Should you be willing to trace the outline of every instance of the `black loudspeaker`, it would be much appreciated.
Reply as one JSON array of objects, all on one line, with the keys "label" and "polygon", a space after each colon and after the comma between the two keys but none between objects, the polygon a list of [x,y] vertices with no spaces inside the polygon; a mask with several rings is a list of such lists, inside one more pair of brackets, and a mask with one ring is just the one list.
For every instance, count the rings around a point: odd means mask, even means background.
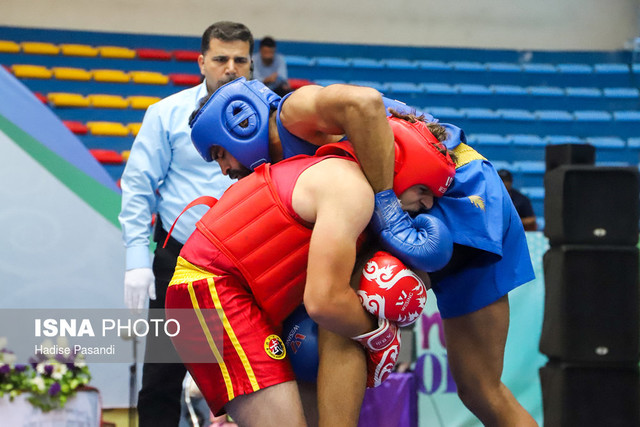
[{"label": "black loudspeaker", "polygon": [[589,144],[554,144],[545,146],[545,155],[546,171],[550,171],[561,165],[594,165],[595,163],[596,151],[594,146]]},{"label": "black loudspeaker", "polygon": [[552,247],[544,255],[543,262],[545,285],[545,308],[540,343],[540,351],[550,357],[572,362],[638,363],[640,359],[640,318],[639,253],[636,247],[621,247],[568,245]]},{"label": "black loudspeaker", "polygon": [[544,175],[545,196],[544,207],[545,225],[544,234],[549,238],[551,245],[570,244],[637,245],[639,230],[639,185],[637,168],[627,167],[569,166],[558,166]]},{"label": "black loudspeaker", "polygon": [[539,370],[542,391],[544,427],[623,427],[640,426],[640,376],[638,366],[620,367],[604,367],[577,365],[550,362]]}]

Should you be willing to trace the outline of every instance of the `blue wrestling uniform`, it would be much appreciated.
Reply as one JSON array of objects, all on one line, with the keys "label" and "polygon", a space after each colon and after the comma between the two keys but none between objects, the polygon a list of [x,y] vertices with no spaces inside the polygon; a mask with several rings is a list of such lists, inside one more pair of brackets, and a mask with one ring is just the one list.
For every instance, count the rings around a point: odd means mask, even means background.
[{"label": "blue wrestling uniform", "polygon": [[[459,128],[450,124],[440,123],[446,128],[448,136],[444,144],[457,155],[456,174],[453,184],[443,197],[437,199],[429,213],[444,221],[452,234],[455,245],[452,261],[442,270],[431,275],[433,289],[437,297],[438,308],[443,318],[454,317],[470,313],[491,304],[517,287],[534,279],[534,275],[523,227],[507,191],[492,164],[467,144],[464,132]],[[285,159],[300,154],[314,154],[318,147],[290,133],[281,122],[279,113],[288,95],[279,103],[276,121]],[[438,122],[430,115],[416,110],[398,101],[383,98],[386,108],[392,107],[401,113],[424,114],[426,121]]]}]

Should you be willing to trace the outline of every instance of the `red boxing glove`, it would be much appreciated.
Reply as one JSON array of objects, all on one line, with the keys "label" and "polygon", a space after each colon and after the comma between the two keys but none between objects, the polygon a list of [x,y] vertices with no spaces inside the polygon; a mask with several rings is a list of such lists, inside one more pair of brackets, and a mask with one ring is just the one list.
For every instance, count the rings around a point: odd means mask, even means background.
[{"label": "red boxing glove", "polygon": [[427,290],[423,282],[414,272],[409,269],[397,258],[385,252],[381,251],[375,254],[367,263],[362,272],[360,283],[360,288],[357,292],[362,304],[366,310],[375,316],[389,320],[401,327],[413,324],[420,316],[426,304],[427,296]]},{"label": "red boxing glove", "polygon": [[368,388],[376,387],[386,380],[396,364],[400,350],[400,344],[401,332],[395,324],[385,319],[379,318],[378,323],[379,327],[372,331],[352,338],[364,346],[367,351],[367,372],[368,370],[367,385]]}]

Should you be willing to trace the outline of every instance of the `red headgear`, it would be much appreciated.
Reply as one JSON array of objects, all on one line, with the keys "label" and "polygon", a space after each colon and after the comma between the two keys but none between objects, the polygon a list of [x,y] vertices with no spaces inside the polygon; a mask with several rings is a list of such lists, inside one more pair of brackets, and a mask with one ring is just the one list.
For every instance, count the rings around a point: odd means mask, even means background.
[{"label": "red headgear", "polygon": [[[388,117],[389,123],[394,133],[395,147],[395,156],[393,189],[397,197],[413,185],[425,185],[433,192],[434,197],[442,197],[453,181],[455,173],[455,164],[444,146],[429,130],[425,122],[418,121],[412,123],[400,118]],[[329,144],[322,146],[316,151],[316,155],[322,156],[327,155],[342,155],[347,154],[356,159],[355,151],[348,141],[341,142]],[[443,152],[439,151],[438,146]]]},{"label": "red headgear", "polygon": [[[443,145],[429,130],[425,122],[417,121],[413,123],[396,117],[389,117],[389,123],[394,133],[395,145],[395,161],[393,190],[399,196],[413,185],[425,185],[433,192],[434,197],[442,197],[453,181],[455,173],[455,164]],[[437,147],[441,148],[444,152],[440,151]]]}]

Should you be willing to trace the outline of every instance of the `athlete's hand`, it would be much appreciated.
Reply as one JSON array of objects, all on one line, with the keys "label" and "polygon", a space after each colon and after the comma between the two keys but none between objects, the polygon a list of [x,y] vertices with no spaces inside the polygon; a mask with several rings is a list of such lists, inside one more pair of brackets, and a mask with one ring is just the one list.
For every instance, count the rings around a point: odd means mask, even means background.
[{"label": "athlete's hand", "polygon": [[145,308],[147,297],[153,300],[156,300],[155,278],[151,268],[137,268],[125,271],[124,284],[124,301],[126,306],[130,309],[139,311]]},{"label": "athlete's hand", "polygon": [[385,319],[379,318],[378,321],[379,327],[371,332],[351,338],[362,344],[367,351],[367,369],[368,373],[367,382],[367,388],[376,387],[386,380],[396,364],[400,350],[400,331],[396,324]]},{"label": "athlete's hand", "polygon": [[375,194],[375,208],[371,223],[372,228],[378,234],[384,248],[392,254],[399,258],[412,268],[427,272],[437,271],[445,266],[450,260],[453,250],[453,242],[451,234],[445,225],[438,219],[427,214],[422,214],[413,219],[402,208],[393,190],[386,190]]}]

